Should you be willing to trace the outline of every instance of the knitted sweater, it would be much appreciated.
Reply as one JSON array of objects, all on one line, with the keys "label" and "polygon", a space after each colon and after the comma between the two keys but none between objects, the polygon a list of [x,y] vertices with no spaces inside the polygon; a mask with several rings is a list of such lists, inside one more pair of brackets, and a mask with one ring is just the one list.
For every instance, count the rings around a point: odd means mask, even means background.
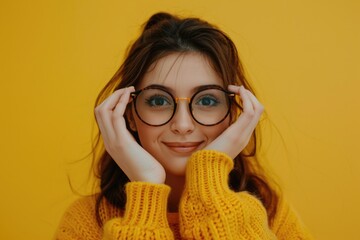
[{"label": "knitted sweater", "polygon": [[100,205],[100,217],[105,224],[102,228],[97,223],[95,213],[95,204],[96,196],[85,197],[78,200],[66,211],[59,226],[54,239],[64,240],[77,239],[89,240],[94,239],[216,239],[298,239],[311,239],[310,235],[294,212],[285,201],[280,201],[273,223],[269,227],[266,211],[261,202],[255,197],[247,192],[234,192],[228,188],[228,175],[233,167],[233,162],[231,158],[223,153],[212,150],[202,150],[195,153],[190,157],[186,171],[186,181],[185,188],[180,201],[179,213],[167,213],[167,199],[171,188],[164,184],[154,184],[142,182],[131,182],[126,185],[127,204],[124,210],[117,209],[105,200]]}]

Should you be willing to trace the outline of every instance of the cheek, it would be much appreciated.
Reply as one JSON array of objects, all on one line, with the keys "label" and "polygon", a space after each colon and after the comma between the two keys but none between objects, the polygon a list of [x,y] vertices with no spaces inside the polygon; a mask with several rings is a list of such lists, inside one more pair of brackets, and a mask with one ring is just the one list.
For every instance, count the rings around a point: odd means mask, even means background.
[{"label": "cheek", "polygon": [[152,139],[151,137],[155,135],[152,132],[152,128],[141,121],[138,117],[135,111],[133,105],[131,110],[132,112],[132,118],[133,124],[136,130],[142,147],[148,146]]},{"label": "cheek", "polygon": [[214,140],[216,138],[229,127],[230,123],[230,119],[229,117],[224,120],[224,121],[217,125],[210,127],[205,127],[203,130],[203,131],[207,136],[210,141]]},{"label": "cheek", "polygon": [[156,144],[157,140],[161,134],[161,127],[155,127],[149,126],[145,124],[138,119],[135,120],[137,130],[141,145],[144,149],[150,152],[152,152],[154,147]]}]

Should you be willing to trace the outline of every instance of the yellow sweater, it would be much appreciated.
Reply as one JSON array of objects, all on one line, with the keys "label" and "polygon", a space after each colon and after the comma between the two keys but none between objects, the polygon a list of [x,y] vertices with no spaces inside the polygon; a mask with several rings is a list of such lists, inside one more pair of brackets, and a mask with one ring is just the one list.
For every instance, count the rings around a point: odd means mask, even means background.
[{"label": "yellow sweater", "polygon": [[162,184],[153,184],[142,182],[131,182],[126,185],[127,204],[124,210],[117,209],[105,200],[101,203],[100,212],[101,219],[105,222],[104,227],[100,227],[97,223],[95,215],[95,196],[81,198],[72,205],[65,213],[55,235],[55,239],[63,240],[82,239],[86,240],[97,239],[219,239],[288,239],[312,239],[300,220],[293,211],[284,201],[280,201],[277,213],[270,227],[268,223],[266,211],[262,204],[257,198],[246,192],[234,192],[229,189],[227,181],[229,173],[233,167],[233,160],[224,153],[211,150],[202,150],[195,153],[190,157],[186,172],[186,185],[180,202],[179,213],[167,213],[167,200],[170,190],[169,186]]}]

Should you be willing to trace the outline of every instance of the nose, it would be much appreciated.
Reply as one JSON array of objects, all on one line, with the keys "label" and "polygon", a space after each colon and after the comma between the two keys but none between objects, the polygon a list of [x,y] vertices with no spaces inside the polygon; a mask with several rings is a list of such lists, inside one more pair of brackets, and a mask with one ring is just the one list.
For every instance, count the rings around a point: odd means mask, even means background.
[{"label": "nose", "polygon": [[194,132],[193,131],[195,127],[195,123],[189,111],[190,111],[189,107],[188,106],[188,101],[179,101],[177,105],[177,108],[175,114],[170,123],[170,127],[173,132],[177,134],[188,134],[192,132]]}]

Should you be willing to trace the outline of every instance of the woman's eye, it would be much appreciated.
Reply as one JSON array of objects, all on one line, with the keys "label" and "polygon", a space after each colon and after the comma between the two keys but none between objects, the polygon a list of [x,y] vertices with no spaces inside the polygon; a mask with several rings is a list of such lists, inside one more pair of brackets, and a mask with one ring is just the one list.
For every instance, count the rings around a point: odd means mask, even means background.
[{"label": "woman's eye", "polygon": [[196,101],[196,104],[199,105],[208,107],[213,106],[219,105],[217,104],[219,103],[217,99],[211,96],[204,96],[202,97]]},{"label": "woman's eye", "polygon": [[147,99],[146,98],[146,102],[149,106],[156,107],[160,107],[164,106],[169,105],[171,104],[169,100],[166,97],[162,96],[153,96],[151,97]]}]

